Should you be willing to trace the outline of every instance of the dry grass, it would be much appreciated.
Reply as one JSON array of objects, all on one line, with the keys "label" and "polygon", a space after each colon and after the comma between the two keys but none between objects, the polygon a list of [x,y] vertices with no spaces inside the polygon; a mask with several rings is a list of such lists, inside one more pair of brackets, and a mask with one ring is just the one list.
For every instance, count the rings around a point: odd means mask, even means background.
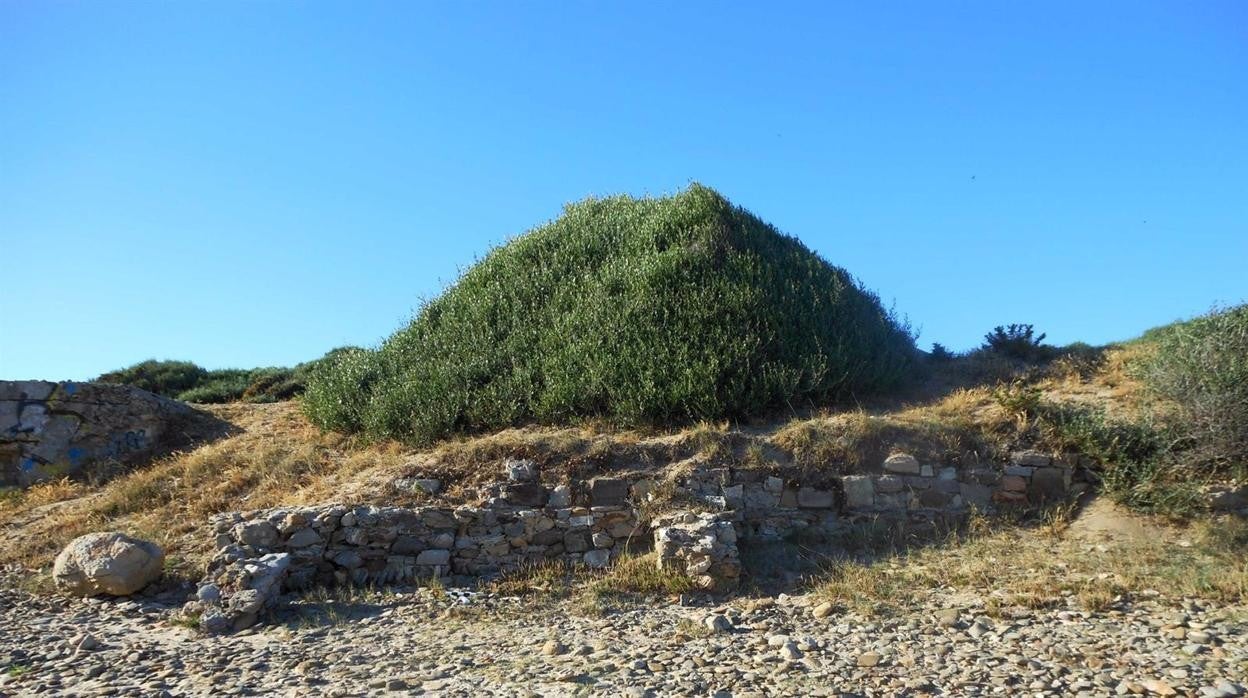
[{"label": "dry grass", "polygon": [[991,600],[990,607],[1023,606],[1033,608],[1060,606],[1072,595],[1088,610],[1103,610],[1118,598],[1148,591],[1160,592],[1166,598],[1196,597],[1224,603],[1238,603],[1248,600],[1248,523],[1241,521],[1205,521],[1163,536],[1134,536],[1111,542],[1093,542],[1068,534],[1065,517],[1056,516],[1038,529],[1003,527],[981,520],[939,545],[898,552],[872,562],[841,560],[830,563],[814,592],[824,598],[864,612],[885,613],[937,593],[966,592]]},{"label": "dry grass", "polygon": [[193,574],[203,557],[208,540],[202,533],[203,523],[213,514],[227,511],[334,500],[341,494],[339,486],[361,470],[397,467],[400,455],[383,447],[346,454],[337,448],[333,437],[323,437],[305,423],[291,404],[222,407],[221,412],[244,429],[243,433],[186,453],[173,455],[94,488],[79,482],[65,481],[30,488],[21,499],[11,499],[3,505],[10,543],[0,550],[0,564],[19,564],[32,569],[44,568],[59,549],[72,538],[95,530],[121,530],[146,537],[162,544],[175,564],[174,572]]},{"label": "dry grass", "polygon": [[570,567],[562,563],[552,563],[532,566],[505,574],[489,586],[492,592],[507,596],[519,596],[537,604],[569,599],[581,615],[596,617],[603,615],[614,606],[641,603],[659,597],[670,597],[692,590],[692,583],[687,576],[669,569],[660,569],[654,554],[620,556],[608,569],[596,571]]},{"label": "dry grass", "polygon": [[[177,572],[195,575],[211,541],[202,528],[209,517],[220,512],[320,502],[411,504],[422,501],[422,495],[395,486],[396,478],[435,477],[443,481],[450,501],[473,501],[483,484],[497,479],[502,459],[528,457],[542,465],[544,478],[579,482],[606,472],[652,471],[656,495],[642,507],[652,514],[671,504],[678,480],[695,467],[741,467],[768,470],[816,482],[831,475],[874,467],[893,450],[905,450],[930,463],[972,463],[997,457],[1014,447],[1027,429],[998,400],[982,377],[1018,376],[1018,368],[986,356],[951,365],[911,397],[918,401],[876,414],[861,409],[745,426],[722,422],[669,430],[620,429],[593,420],[569,427],[535,426],[446,441],[427,451],[413,452],[394,443],[367,444],[319,431],[307,423],[295,403],[219,405],[209,411],[240,429],[239,433],[185,453],[175,454],[100,485],[65,480],[0,495],[0,526],[7,544],[0,549],[0,563],[42,569],[72,537],[96,530],[120,530],[152,539],[166,546]],[[1104,353],[1093,368],[1073,361],[1055,363],[1043,374],[1031,375],[1029,384],[1050,401],[1083,401],[1118,410],[1141,410],[1140,389],[1127,368],[1135,346]]]}]

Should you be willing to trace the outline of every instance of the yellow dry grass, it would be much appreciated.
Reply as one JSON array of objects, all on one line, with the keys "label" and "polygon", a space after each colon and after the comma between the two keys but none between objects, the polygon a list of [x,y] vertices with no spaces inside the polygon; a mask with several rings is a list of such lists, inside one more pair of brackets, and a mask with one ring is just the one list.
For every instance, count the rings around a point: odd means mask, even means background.
[{"label": "yellow dry grass", "polygon": [[843,560],[831,562],[814,587],[817,596],[866,613],[887,613],[933,594],[966,593],[988,600],[990,609],[1017,606],[1036,608],[1064,605],[1066,597],[1073,596],[1088,610],[1102,610],[1118,597],[1148,593],[1171,599],[1192,597],[1227,603],[1241,603],[1248,600],[1248,524],[1242,521],[1204,521],[1179,530],[1150,525],[1149,534],[1098,541],[1070,534],[1060,516],[1039,529],[997,526],[983,520],[937,544],[879,556],[874,562]]}]

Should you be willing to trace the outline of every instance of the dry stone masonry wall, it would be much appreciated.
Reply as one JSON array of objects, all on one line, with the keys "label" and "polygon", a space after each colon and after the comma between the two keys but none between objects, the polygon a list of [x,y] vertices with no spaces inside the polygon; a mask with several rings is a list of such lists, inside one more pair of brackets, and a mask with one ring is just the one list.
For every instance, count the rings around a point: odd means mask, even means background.
[{"label": "dry stone masonry wall", "polygon": [[[597,569],[606,567],[624,552],[654,547],[659,568],[679,569],[705,590],[722,591],[736,587],[742,571],[738,545],[739,539],[777,540],[795,534],[833,535],[855,519],[878,516],[931,518],[959,515],[969,510],[1038,504],[1064,497],[1079,487],[1076,459],[1056,459],[1030,450],[1014,454],[1009,465],[958,468],[924,464],[903,452],[890,456],[876,474],[828,475],[822,481],[745,468],[696,468],[676,484],[676,502],[685,501],[698,509],[670,511],[645,521],[641,512],[654,503],[661,488],[643,472],[630,477],[599,477],[574,490],[565,484],[543,484],[534,462],[510,460],[503,463],[504,480],[483,488],[480,506],[433,505],[408,507],[326,505],[229,513],[212,519],[218,552],[188,611],[200,613],[208,629],[219,631],[248,626],[281,590],[324,585],[394,585],[435,577],[457,585],[533,565],[554,562]],[[412,485],[432,495],[442,488],[437,479],[411,478]]]}]

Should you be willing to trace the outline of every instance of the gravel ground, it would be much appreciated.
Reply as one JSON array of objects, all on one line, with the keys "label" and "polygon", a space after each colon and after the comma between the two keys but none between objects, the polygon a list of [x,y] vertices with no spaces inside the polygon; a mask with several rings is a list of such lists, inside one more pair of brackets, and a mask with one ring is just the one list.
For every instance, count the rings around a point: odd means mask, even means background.
[{"label": "gravel ground", "polygon": [[111,601],[48,598],[3,588],[0,599],[0,694],[7,695],[464,695],[691,695],[708,696],[852,695],[1041,696],[1156,695],[1239,696],[1248,678],[1247,609],[1186,600],[1136,599],[1099,614],[1077,609],[1007,609],[987,618],[984,603],[974,598],[943,597],[878,620],[830,608],[805,595],[732,600],[718,607],[710,598],[679,603],[623,603],[593,618],[571,601],[537,603],[485,595],[445,595],[425,588],[337,600],[294,599],[270,624],[227,637],[207,637],[171,622],[179,597]]}]

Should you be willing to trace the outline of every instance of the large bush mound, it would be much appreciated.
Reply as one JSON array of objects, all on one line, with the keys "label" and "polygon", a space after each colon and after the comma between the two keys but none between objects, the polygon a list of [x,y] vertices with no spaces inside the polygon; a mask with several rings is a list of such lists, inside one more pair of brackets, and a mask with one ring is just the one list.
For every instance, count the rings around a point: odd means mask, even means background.
[{"label": "large bush mound", "polygon": [[304,399],[306,413],[322,427],[422,443],[456,432],[498,428],[532,420],[555,422],[586,416],[602,416],[624,424],[682,421],[756,413],[775,406],[885,390],[898,384],[911,368],[915,351],[912,336],[873,295],[846,273],[712,190],[696,184],[675,197],[590,199],[566,207],[563,216],[494,250],[375,351],[350,351],[312,373]]},{"label": "large bush mound", "polygon": [[1194,319],[1152,330],[1142,340],[1149,347],[1141,375],[1152,389],[1175,404],[1181,416],[1182,433],[1189,438],[1191,455],[1216,471],[1233,472],[1240,477],[1248,476],[1248,304],[1215,311]]}]

